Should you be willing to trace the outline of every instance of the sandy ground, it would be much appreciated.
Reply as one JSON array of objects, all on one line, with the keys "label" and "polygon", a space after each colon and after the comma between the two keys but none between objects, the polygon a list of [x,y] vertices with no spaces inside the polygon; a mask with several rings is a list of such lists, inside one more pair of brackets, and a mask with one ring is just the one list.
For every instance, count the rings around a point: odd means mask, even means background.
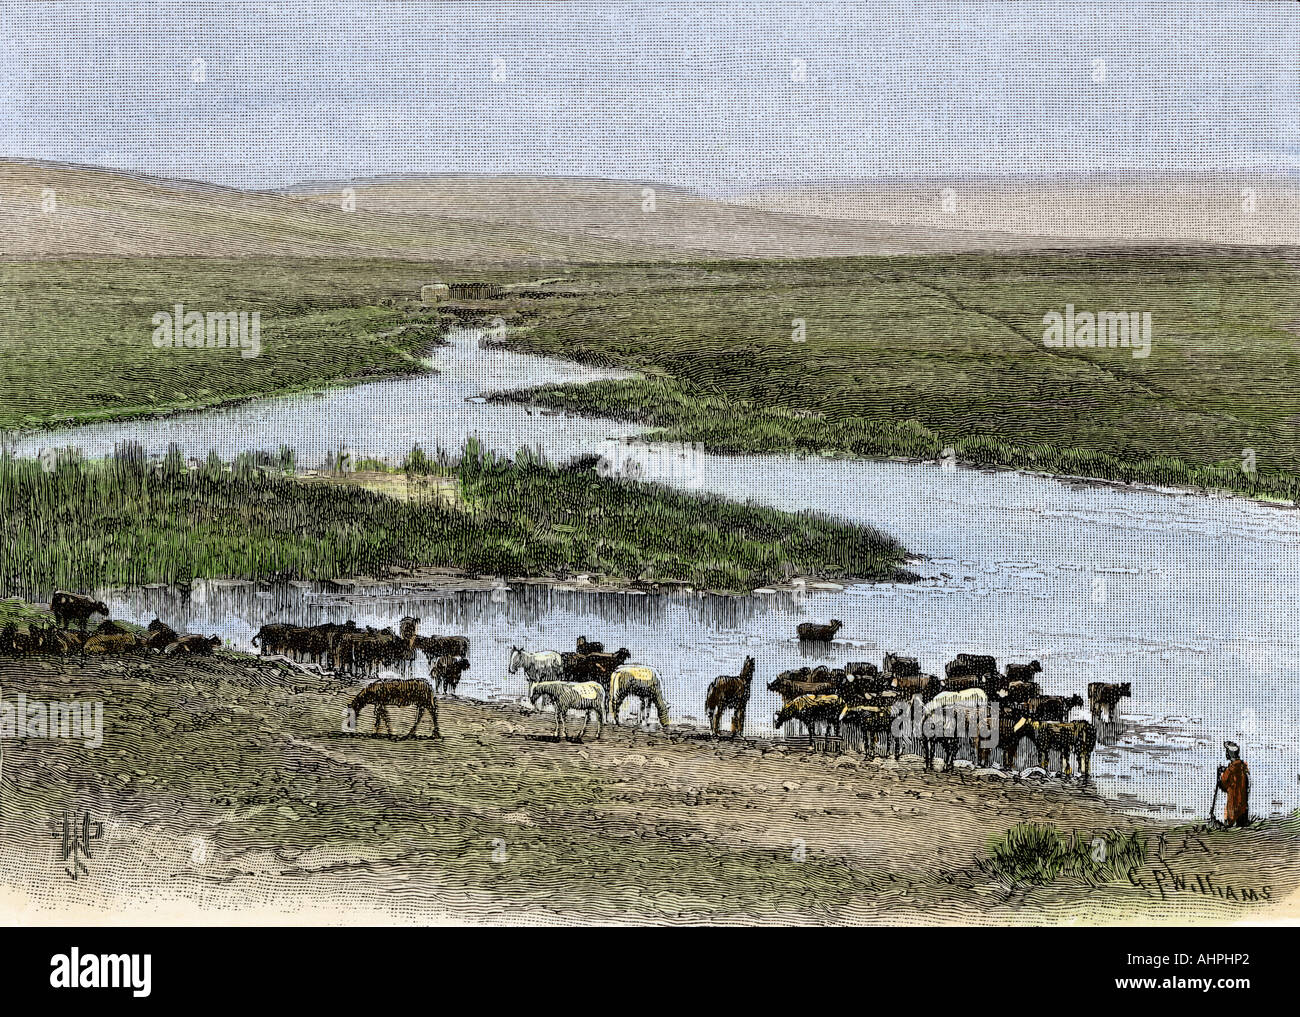
[{"label": "sandy ground", "polygon": [[[919,757],[888,760],[825,756],[758,740],[715,741],[697,731],[606,729],[600,739],[554,742],[552,717],[511,704],[442,700],[440,739],[375,737],[367,711],[358,733],[343,731],[342,715],[356,684],[225,651],[210,658],[126,657],[87,663],[48,657],[0,658],[0,693],[5,701],[103,703],[103,742],[93,749],[74,739],[5,738],[0,789],[0,909],[8,922],[636,924],[767,923],[800,924],[1037,924],[1261,921],[1300,909],[1286,900],[1300,883],[1300,822],[1291,819],[1234,831],[1163,827],[1123,813],[1078,780],[924,771]],[[1006,880],[986,868],[990,840],[1023,822],[1049,823],[1066,832],[1139,831],[1148,851],[1144,863],[1100,883],[1065,876],[1043,887]],[[91,857],[62,858],[64,814],[75,841],[88,817]],[[394,728],[404,734],[414,710],[395,712]]]}]

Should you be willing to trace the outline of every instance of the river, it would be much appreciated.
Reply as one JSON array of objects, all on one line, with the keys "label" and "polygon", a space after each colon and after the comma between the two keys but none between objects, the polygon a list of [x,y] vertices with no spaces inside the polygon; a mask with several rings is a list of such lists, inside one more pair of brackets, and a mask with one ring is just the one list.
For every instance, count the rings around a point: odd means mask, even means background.
[{"label": "river", "polygon": [[104,592],[116,615],[148,622],[156,612],[177,628],[220,633],[242,649],[265,620],[345,620],[387,626],[406,613],[422,617],[421,631],[470,635],[472,665],[459,689],[463,696],[517,699],[524,685],[504,669],[509,647],[570,649],[578,633],[632,650],[633,659],[659,668],[676,720],[700,719],[705,686],[718,673],[737,673],[746,654],[760,663],[747,730],[769,732],[778,700],[762,686],[784,668],[811,662],[793,636],[798,621],[839,618],[844,626],[824,660],[876,660],[888,649],[916,656],[931,674],[959,651],[995,654],[1000,661],[1041,660],[1046,693],[1085,693],[1088,681],[1130,681],[1134,697],[1124,702],[1125,732],[1093,756],[1097,789],[1137,809],[1187,818],[1207,815],[1223,739],[1239,741],[1252,772],[1252,812],[1267,817],[1299,806],[1297,666],[1300,618],[1290,603],[1300,569],[1300,513],[1237,499],[1138,490],[928,464],[779,456],[729,457],[639,442],[635,425],[479,401],[485,393],[545,383],[626,376],[554,360],[479,347],[475,333],[460,329],[427,359],[436,372],[160,419],[93,425],[27,437],[19,454],[36,454],[42,446],[76,445],[89,456],[107,455],[117,441],[134,440],[159,454],[173,441],[194,457],[289,445],[309,467],[344,445],[354,454],[399,462],[414,443],[457,451],[469,434],[502,453],[533,445],[554,459],[594,450],[618,465],[634,459],[644,478],[786,509],[814,509],[881,528],[924,559],[912,566],[923,581],[735,597],[690,593],[602,593],[520,584],[476,592],[206,582],[187,592],[163,587]]}]

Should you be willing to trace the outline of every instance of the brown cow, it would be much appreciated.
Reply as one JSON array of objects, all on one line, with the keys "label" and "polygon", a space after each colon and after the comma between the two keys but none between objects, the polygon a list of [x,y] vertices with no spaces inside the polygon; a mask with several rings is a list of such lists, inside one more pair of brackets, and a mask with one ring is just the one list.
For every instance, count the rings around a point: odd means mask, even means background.
[{"label": "brown cow", "polygon": [[86,654],[119,654],[132,652],[143,647],[143,640],[132,634],[121,634],[117,635],[93,635],[88,638],[81,651]]},{"label": "brown cow", "polygon": [[919,659],[915,657],[906,657],[887,652],[884,657],[883,670],[884,674],[892,678],[914,677],[920,675]]},{"label": "brown cow", "polygon": [[448,694],[454,694],[464,672],[470,668],[470,662],[463,658],[457,658],[450,655],[444,655],[438,659],[437,663],[430,668],[430,679],[437,691]]},{"label": "brown cow", "polygon": [[424,654],[432,669],[438,659],[444,656],[451,656],[457,658],[467,658],[469,651],[469,640],[463,636],[434,636],[418,636],[415,645]]},{"label": "brown cow", "polygon": [[821,624],[809,622],[801,623],[796,628],[798,639],[802,641],[815,642],[830,642],[842,626],[842,622],[837,619],[832,619],[829,624]]},{"label": "brown cow", "polygon": [[1038,660],[1034,660],[1027,664],[1018,664],[1008,663],[1004,668],[1007,682],[1028,681],[1033,681],[1035,675],[1041,673],[1042,665]]},{"label": "brown cow", "polygon": [[[959,653],[956,658],[945,666],[945,677],[949,679],[972,677],[982,678],[996,674],[997,670],[996,661],[993,656],[964,653]],[[982,681],[978,686],[966,686],[969,687],[985,687]],[[954,692],[962,690],[954,688]]]},{"label": "brown cow", "polygon": [[1024,706],[1027,715],[1035,720],[1065,722],[1071,708],[1082,707],[1084,703],[1083,698],[1076,694],[1068,697],[1061,696],[1041,697],[1035,697],[1025,701]]},{"label": "brown cow", "polygon": [[1087,776],[1090,772],[1090,756],[1096,745],[1096,731],[1092,724],[1086,721],[1058,722],[1047,722],[1032,720],[1027,722],[1022,730],[1028,730],[1038,750],[1041,769],[1047,770],[1051,753],[1059,753],[1064,775],[1071,775],[1071,755],[1077,756],[1081,775]]},{"label": "brown cow", "polygon": [[573,682],[598,681],[607,688],[613,672],[630,658],[630,651],[626,648],[620,648],[617,652],[610,654],[593,652],[589,653],[574,652],[561,654],[562,663],[565,679]]},{"label": "brown cow", "polygon": [[1131,682],[1118,683],[1090,682],[1087,689],[1093,723],[1114,723],[1119,699],[1131,697]]},{"label": "brown cow", "polygon": [[882,733],[885,738],[886,755],[892,754],[896,761],[901,753],[901,739],[897,737],[894,727],[893,706],[898,697],[888,697],[881,695],[877,700],[867,704],[845,706],[840,716],[840,724],[856,728],[863,735],[864,749],[869,755],[874,752],[876,741]]},{"label": "brown cow", "polygon": [[937,676],[929,675],[915,675],[911,676],[893,677],[892,686],[905,696],[920,695],[923,702],[929,702],[942,691],[941,683]]},{"label": "brown cow", "polygon": [[785,704],[775,716],[774,723],[777,728],[781,728],[792,719],[803,725],[810,736],[815,735],[817,726],[822,725],[828,733],[832,730],[838,736],[841,716],[845,712],[846,705],[840,697],[835,695],[805,695]]}]

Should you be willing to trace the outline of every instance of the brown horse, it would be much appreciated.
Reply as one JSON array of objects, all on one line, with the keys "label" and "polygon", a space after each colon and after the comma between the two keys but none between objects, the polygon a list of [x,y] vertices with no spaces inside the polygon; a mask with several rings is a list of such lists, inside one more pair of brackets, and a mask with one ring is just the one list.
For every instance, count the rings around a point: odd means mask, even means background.
[{"label": "brown horse", "polygon": [[418,706],[415,722],[405,737],[413,737],[425,712],[430,714],[434,738],[441,738],[438,723],[438,714],[432,686],[426,681],[415,679],[379,679],[364,687],[349,705],[352,718],[358,721],[365,706],[375,706],[375,733],[379,733],[381,721],[392,735],[392,727],[386,707]]},{"label": "brown horse", "polygon": [[736,676],[719,676],[712,681],[707,691],[705,706],[709,718],[712,734],[717,738],[723,711],[733,709],[732,734],[733,739],[743,732],[745,714],[751,691],[751,685],[755,669],[755,658],[747,656],[740,674]]}]

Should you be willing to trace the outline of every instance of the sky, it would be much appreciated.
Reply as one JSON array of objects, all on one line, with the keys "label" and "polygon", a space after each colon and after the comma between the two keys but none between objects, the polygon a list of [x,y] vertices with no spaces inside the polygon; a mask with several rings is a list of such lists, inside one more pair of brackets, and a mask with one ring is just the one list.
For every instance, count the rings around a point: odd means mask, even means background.
[{"label": "sky", "polygon": [[0,155],[92,164],[251,188],[394,173],[536,173],[658,180],[718,192],[766,182],[890,176],[1300,167],[1300,3],[916,3],[663,3],[137,4],[84,1],[74,4],[6,2],[0,15]]}]

